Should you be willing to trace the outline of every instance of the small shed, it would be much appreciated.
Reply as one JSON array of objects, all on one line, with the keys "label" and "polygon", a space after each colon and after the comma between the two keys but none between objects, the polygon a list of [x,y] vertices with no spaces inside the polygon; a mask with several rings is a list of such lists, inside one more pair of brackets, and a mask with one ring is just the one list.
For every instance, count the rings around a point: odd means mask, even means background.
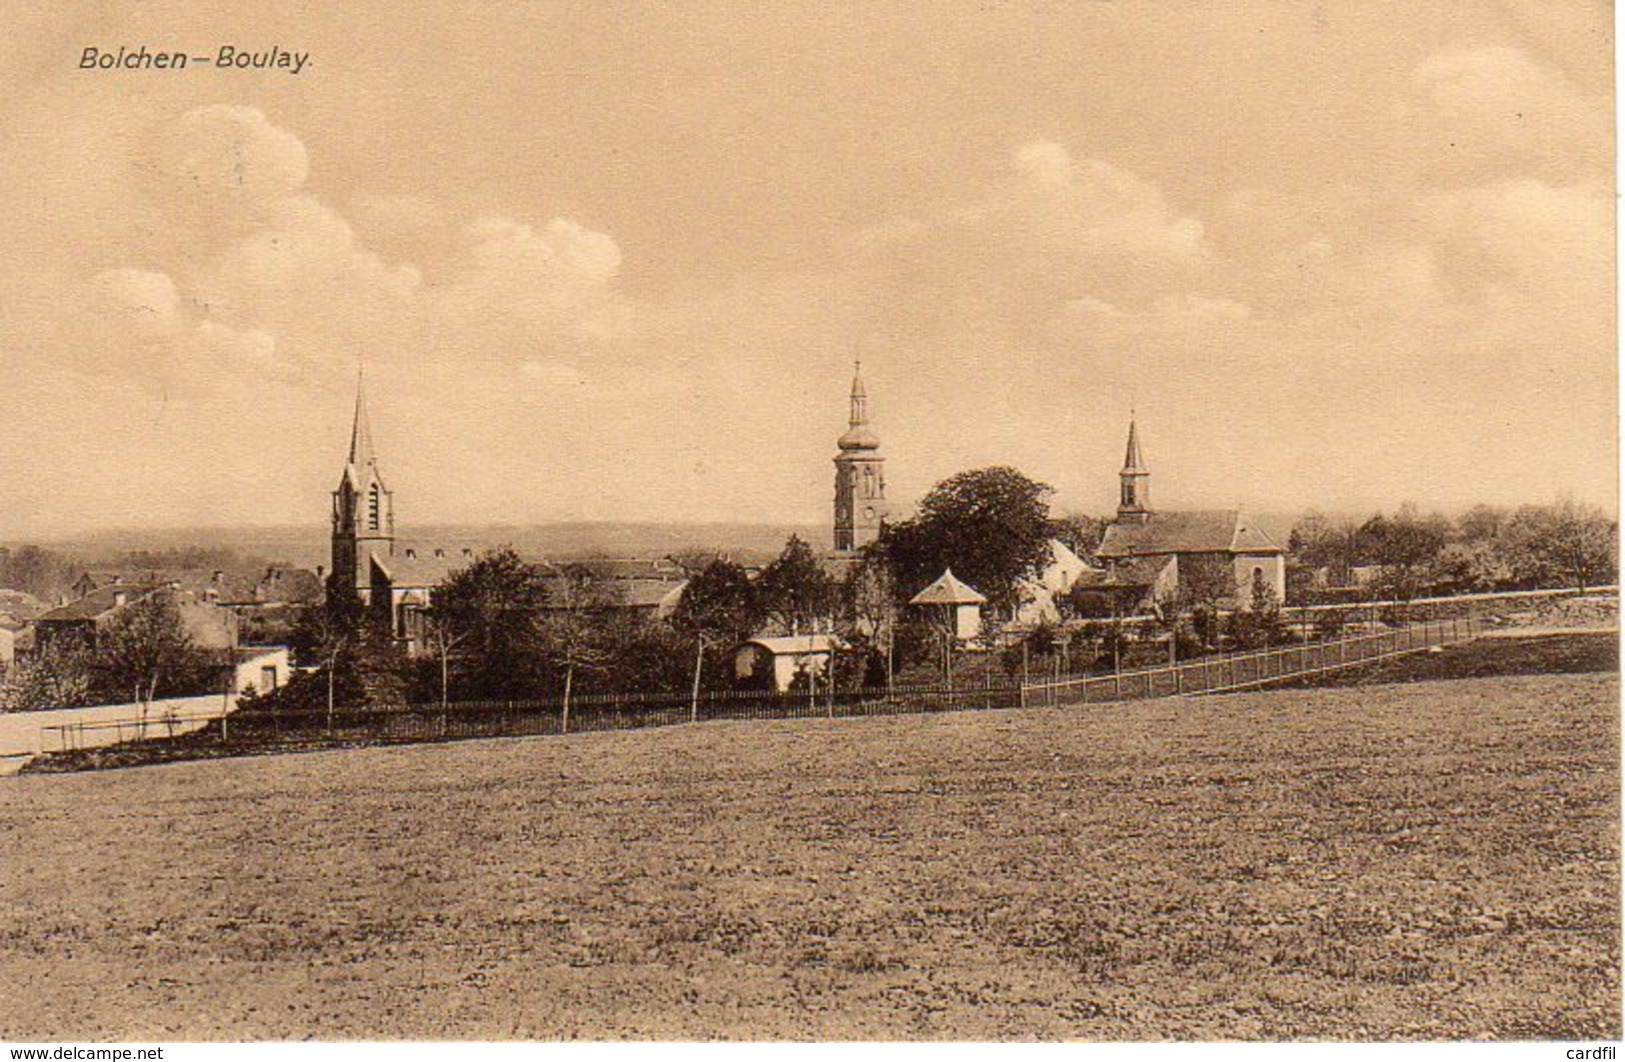
[{"label": "small shed", "polygon": [[956,577],[949,567],[939,578],[913,597],[909,604],[925,610],[939,623],[940,627],[958,641],[967,641],[975,638],[981,633],[981,606],[987,602],[985,596]]},{"label": "small shed", "polygon": [[735,678],[741,686],[763,688],[783,692],[789,689],[798,671],[805,671],[813,675],[821,675],[827,672],[834,645],[834,636],[825,634],[753,638],[740,645],[735,654]]}]

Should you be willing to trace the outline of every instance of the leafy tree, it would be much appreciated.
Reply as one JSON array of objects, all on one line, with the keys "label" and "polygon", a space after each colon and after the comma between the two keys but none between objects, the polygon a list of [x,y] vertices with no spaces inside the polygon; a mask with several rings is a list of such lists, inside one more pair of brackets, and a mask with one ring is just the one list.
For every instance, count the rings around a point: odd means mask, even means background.
[{"label": "leafy tree", "polygon": [[1482,504],[1474,506],[1461,515],[1456,522],[1453,537],[1455,541],[1466,543],[1496,543],[1506,529],[1512,514],[1504,508]]},{"label": "leafy tree", "polygon": [[[302,608],[294,625],[290,648],[293,662],[298,667],[312,669],[322,680],[328,729],[332,726],[338,704],[359,704],[368,701],[362,679],[363,672],[377,673],[377,664],[362,665],[362,655],[378,652],[380,640],[376,631],[376,618],[364,608],[353,587],[330,575],[322,603]],[[277,702],[291,701],[290,696]]]},{"label": "leafy tree", "polygon": [[763,570],[756,584],[756,595],[762,611],[773,625],[786,634],[810,633],[830,629],[837,600],[837,590],[833,581],[820,565],[811,548],[798,536],[792,535],[779,556]]},{"label": "leafy tree", "polygon": [[1281,602],[1272,585],[1259,573],[1255,573],[1249,591],[1249,601],[1246,609],[1232,615],[1232,625],[1237,643],[1246,648],[1267,646],[1279,640],[1282,630]]},{"label": "leafy tree", "polygon": [[1598,508],[1564,497],[1551,506],[1521,508],[1513,517],[1507,534],[1512,561],[1522,580],[1534,585],[1570,585],[1582,590],[1617,577],[1617,525]]},{"label": "leafy tree", "polygon": [[538,655],[540,612],[549,594],[544,570],[521,559],[511,548],[488,551],[454,574],[434,593],[430,619],[459,645],[455,678],[463,695],[479,698],[508,696],[532,683]]},{"label": "leafy tree", "polygon": [[763,624],[764,614],[754,586],[744,569],[732,561],[719,558],[712,561],[688,582],[672,618],[675,627],[710,644],[735,644],[755,634]]},{"label": "leafy tree", "polygon": [[64,649],[34,655],[17,661],[0,675],[0,712],[33,711],[84,706],[95,702],[91,653],[83,649]]},{"label": "leafy tree", "polygon": [[692,684],[693,711],[697,714],[698,700],[708,657],[711,663],[714,684],[722,685],[723,653],[755,634],[762,625],[764,614],[754,586],[743,568],[729,560],[717,558],[690,579],[672,618],[674,628],[684,633],[696,648]]},{"label": "leafy tree", "polygon": [[596,677],[613,691],[625,692],[632,691],[674,692],[686,688],[692,678],[688,662],[694,650],[694,640],[668,622],[650,619],[632,610],[614,610],[602,618],[597,631],[597,641],[609,658]]},{"label": "leafy tree", "polygon": [[94,666],[111,694],[118,695],[131,691],[142,707],[142,719],[161,688],[174,693],[189,693],[208,688],[206,655],[195,648],[172,594],[158,591],[115,611],[98,638]]},{"label": "leafy tree", "polygon": [[1089,558],[1098,550],[1108,523],[1105,519],[1074,513],[1054,518],[1050,521],[1049,537],[1059,540],[1081,558]]},{"label": "leafy tree", "polygon": [[1040,573],[1049,560],[1050,523],[1048,501],[1052,489],[1007,466],[962,472],[934,486],[923,500],[917,517],[886,526],[880,541],[894,569],[900,594],[908,596],[917,592],[948,568],[985,595],[992,606],[1008,615],[1017,605],[1021,581]]},{"label": "leafy tree", "polygon": [[1360,527],[1360,536],[1364,550],[1371,561],[1382,567],[1382,577],[1379,589],[1399,600],[1408,600],[1422,590],[1431,576],[1431,569],[1448,537],[1450,525],[1438,517],[1422,517],[1412,505],[1403,506],[1391,517],[1379,513]]},{"label": "leafy tree", "polygon": [[1335,521],[1312,509],[1300,518],[1289,536],[1288,551],[1292,559],[1312,569],[1326,568],[1331,585],[1346,586],[1353,582],[1353,568],[1362,561],[1360,525],[1348,520]]}]

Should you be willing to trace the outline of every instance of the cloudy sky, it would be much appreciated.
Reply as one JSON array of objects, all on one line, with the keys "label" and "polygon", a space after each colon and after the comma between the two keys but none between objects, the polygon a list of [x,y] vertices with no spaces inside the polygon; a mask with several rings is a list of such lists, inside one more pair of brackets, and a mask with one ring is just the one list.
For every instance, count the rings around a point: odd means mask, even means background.
[{"label": "cloudy sky", "polygon": [[[853,357],[861,353],[895,498],[908,506],[934,481],[966,467],[1006,462],[1054,485],[1063,508],[1108,511],[1130,408],[1137,408],[1158,504],[1286,510],[1541,501],[1565,491],[1612,506],[1615,493],[1611,24],[1606,5],[1579,1],[1386,5],[1237,3],[692,3],[344,6],[344,13],[105,3],[21,5],[0,46],[0,536],[42,535],[127,525],[321,523],[341,465],[358,363],[365,361],[376,433],[402,521],[593,519],[821,521]],[[220,45],[310,53],[305,71],[79,71],[84,47],[216,51]]]}]

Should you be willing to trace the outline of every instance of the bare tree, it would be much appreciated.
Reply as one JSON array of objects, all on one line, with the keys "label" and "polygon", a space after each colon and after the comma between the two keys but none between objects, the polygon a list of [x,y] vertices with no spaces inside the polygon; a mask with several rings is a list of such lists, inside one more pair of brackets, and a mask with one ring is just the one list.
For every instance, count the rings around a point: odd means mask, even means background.
[{"label": "bare tree", "polygon": [[578,671],[600,671],[608,665],[613,655],[603,643],[600,621],[605,610],[616,604],[613,585],[605,575],[589,563],[565,566],[550,586],[547,610],[539,628],[539,646],[542,656],[564,672],[561,730],[568,733],[572,693]]}]

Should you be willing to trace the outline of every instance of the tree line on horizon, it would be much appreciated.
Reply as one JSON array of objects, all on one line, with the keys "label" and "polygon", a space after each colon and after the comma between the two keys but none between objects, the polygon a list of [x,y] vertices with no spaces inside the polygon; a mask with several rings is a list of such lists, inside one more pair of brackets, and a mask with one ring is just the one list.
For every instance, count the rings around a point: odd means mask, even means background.
[{"label": "tree line on horizon", "polygon": [[1553,588],[1585,589],[1618,581],[1618,524],[1599,507],[1564,497],[1550,504],[1509,507],[1476,505],[1454,518],[1405,505],[1390,513],[1377,513],[1364,520],[1331,518],[1315,510],[1302,515],[1287,542],[1289,604],[1352,599],[1370,593],[1399,600],[1456,593]]}]

